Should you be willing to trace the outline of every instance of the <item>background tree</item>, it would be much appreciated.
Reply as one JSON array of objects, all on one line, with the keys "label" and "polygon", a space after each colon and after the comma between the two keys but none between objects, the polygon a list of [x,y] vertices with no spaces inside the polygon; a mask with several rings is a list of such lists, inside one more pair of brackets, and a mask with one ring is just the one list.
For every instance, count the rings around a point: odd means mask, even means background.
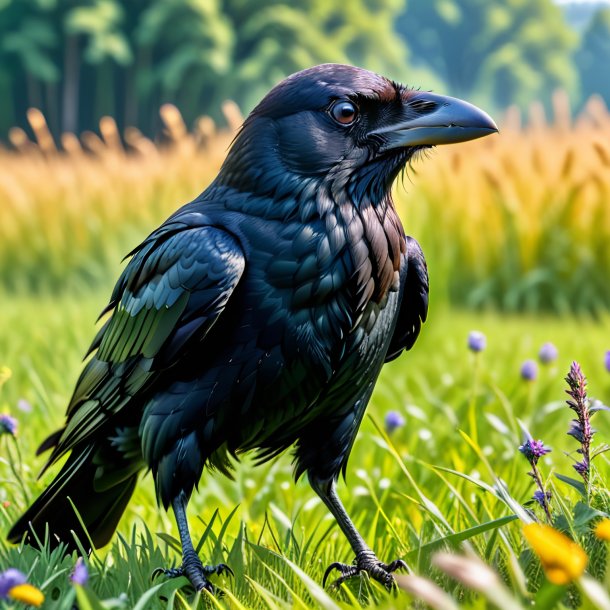
[{"label": "background tree", "polygon": [[54,2],[39,0],[26,0],[10,1],[0,5],[0,108],[0,125],[4,132],[23,118],[23,110],[30,106],[44,107],[54,96],[54,90],[61,77],[61,71],[54,53],[60,38],[54,22],[53,10]]},{"label": "background tree", "polygon": [[[56,137],[63,131],[95,130],[102,115],[112,114],[121,129],[132,124],[151,136],[160,132],[159,106],[167,101],[177,105],[190,125],[201,113],[221,119],[221,101],[232,98],[247,113],[270,87],[291,72],[322,62],[346,62],[367,67],[409,84],[462,95],[487,106],[492,100],[499,108],[515,102],[523,106],[535,99],[547,100],[554,88],[562,87],[578,95],[577,74],[572,53],[578,34],[552,0],[314,0],[128,0],[0,0],[0,140],[14,124],[27,128],[26,109],[34,105],[43,111]],[[600,77],[608,61],[607,14],[602,12],[590,25],[575,56],[583,81],[583,95],[608,89]]]},{"label": "background tree", "polygon": [[500,107],[513,103],[524,105],[534,99],[548,99],[550,92],[558,86],[574,92],[576,85],[576,75],[570,55],[577,38],[567,25],[559,8],[550,0],[411,0],[397,24],[397,29],[409,43],[413,59],[431,67],[447,82],[453,94],[471,96],[488,96]]}]

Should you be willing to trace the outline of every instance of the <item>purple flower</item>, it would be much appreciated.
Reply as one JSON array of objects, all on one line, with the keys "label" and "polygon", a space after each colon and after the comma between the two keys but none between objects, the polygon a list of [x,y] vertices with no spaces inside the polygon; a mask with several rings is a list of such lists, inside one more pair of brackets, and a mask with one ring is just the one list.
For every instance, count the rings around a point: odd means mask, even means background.
[{"label": "purple flower", "polygon": [[566,433],[576,439],[581,445],[585,439],[582,428],[580,423],[578,419],[573,419],[571,422],[569,431]]},{"label": "purple flower", "polygon": [[548,364],[556,360],[558,356],[558,351],[555,345],[550,342],[545,342],[541,347],[539,353],[539,360],[544,364]]},{"label": "purple flower", "polygon": [[526,439],[518,450],[525,456],[531,467],[531,471],[527,474],[532,477],[538,490],[534,494],[533,498],[544,510],[549,522],[553,521],[548,502],[550,498],[550,492],[545,491],[544,485],[537,466],[539,459],[551,451],[551,449],[545,446],[541,440],[535,440],[530,437]]},{"label": "purple flower", "polygon": [[88,570],[86,565],[82,557],[79,557],[76,562],[74,569],[71,575],[70,580],[75,584],[83,586],[88,582],[89,576]]},{"label": "purple flower", "polygon": [[528,439],[519,447],[519,451],[523,454],[530,463],[535,464],[538,462],[539,458],[552,451],[550,448],[544,446],[544,443],[540,440],[537,441],[532,439]]},{"label": "purple flower", "polygon": [[403,416],[399,412],[395,411],[390,411],[386,413],[385,421],[385,425],[387,433],[391,433],[397,428],[404,426],[405,420]]},{"label": "purple flower", "polygon": [[522,379],[529,381],[533,381],[537,378],[538,368],[537,363],[533,360],[529,359],[524,362],[521,367],[520,371]]},{"label": "purple flower", "polygon": [[482,332],[474,330],[470,332],[468,336],[468,348],[472,351],[476,353],[484,350],[486,346],[486,336]]},{"label": "purple flower", "polygon": [[604,361],[606,370],[609,372],[610,372],[610,350],[606,352]]},{"label": "purple flower", "polygon": [[17,408],[21,411],[25,413],[30,413],[33,409],[31,403],[24,399],[19,399],[17,403]]},{"label": "purple flower", "polygon": [[0,414],[0,436],[3,434],[8,434],[12,436],[16,435],[18,424],[17,420],[13,417],[7,414]]},{"label": "purple flower", "polygon": [[589,473],[589,463],[584,457],[583,460],[573,465],[573,467],[579,475],[581,475],[587,482]]},{"label": "purple flower", "polygon": [[553,494],[549,491],[536,490],[538,491],[534,492],[533,498],[541,507],[546,509],[550,500]]},{"label": "purple flower", "polygon": [[0,574],[0,600],[7,599],[10,590],[16,586],[25,584],[27,579],[25,574],[14,568],[9,568]]},{"label": "purple flower", "polygon": [[577,419],[572,420],[568,434],[577,440],[581,445],[577,452],[582,455],[582,460],[574,465],[574,469],[581,475],[587,487],[589,483],[590,465],[591,460],[590,453],[591,440],[596,431],[591,426],[590,419],[592,414],[590,410],[590,405],[587,395],[587,381],[578,363],[573,361],[569,372],[565,379],[568,384],[569,388],[566,392],[571,398],[567,402],[568,406],[576,413]]}]

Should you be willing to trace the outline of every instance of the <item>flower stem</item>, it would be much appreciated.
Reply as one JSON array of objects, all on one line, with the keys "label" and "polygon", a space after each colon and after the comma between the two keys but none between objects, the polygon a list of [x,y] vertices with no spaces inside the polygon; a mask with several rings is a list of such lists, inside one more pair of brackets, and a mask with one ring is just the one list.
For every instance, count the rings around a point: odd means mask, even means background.
[{"label": "flower stem", "polygon": [[541,503],[546,515],[549,524],[552,524],[552,518],[548,501],[545,488],[538,470],[536,464],[532,463],[532,470],[529,474],[534,480],[538,488],[542,494],[542,498]]}]

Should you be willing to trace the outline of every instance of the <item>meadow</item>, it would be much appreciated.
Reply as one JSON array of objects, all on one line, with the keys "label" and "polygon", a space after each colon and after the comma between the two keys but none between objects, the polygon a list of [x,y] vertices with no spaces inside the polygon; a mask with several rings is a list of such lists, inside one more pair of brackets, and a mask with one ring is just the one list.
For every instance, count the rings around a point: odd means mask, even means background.
[{"label": "meadow", "polygon": [[[610,115],[593,99],[581,117],[571,122],[565,97],[555,96],[553,117],[545,121],[541,108],[534,107],[525,128],[515,110],[506,114],[498,137],[436,151],[413,163],[394,194],[407,232],[419,240],[429,261],[432,291],[430,318],[413,350],[384,368],[339,491],[357,525],[383,561],[403,557],[409,567],[392,593],[362,578],[336,589],[321,587],[325,568],[334,561],[351,562],[351,551],[327,512],[305,481],[293,482],[290,454],[257,468],[245,457],[232,480],[206,473],[189,507],[190,524],[205,561],[229,563],[236,576],[216,579],[224,595],[196,597],[183,580],[151,580],[153,569],[179,563],[174,519],[156,508],[150,476],[141,482],[112,545],[87,559],[88,581],[71,578],[77,557],[0,543],[0,571],[17,567],[45,597],[43,608],[109,608],[344,608],[372,604],[386,609],[426,603],[432,608],[610,608],[604,527],[610,510],[606,444],[610,438],[610,413],[596,412],[587,479],[574,468],[584,457],[572,420],[610,400],[610,284],[607,277],[610,266]],[[34,457],[36,446],[61,420],[98,314],[107,301],[123,255],[180,204],[194,198],[215,175],[241,117],[235,105],[224,106],[229,129],[222,130],[204,117],[189,131],[173,106],[161,109],[166,131],[162,142],[153,142],[131,129],[121,138],[112,119],[103,120],[99,134],[64,135],[58,152],[39,113],[30,113],[36,141],[17,129],[10,134],[14,151],[0,151],[0,412],[5,416],[0,432],[0,532],[4,532],[51,475],[35,480],[43,459]],[[587,405],[577,414],[566,405],[566,376],[576,360],[589,380]],[[541,440],[551,451],[528,452],[528,440]],[[545,499],[531,500],[538,488],[530,471],[539,477]],[[487,337],[484,349],[469,334],[475,329]],[[25,607],[9,597],[0,607]],[[550,341],[558,354],[539,351]]]}]

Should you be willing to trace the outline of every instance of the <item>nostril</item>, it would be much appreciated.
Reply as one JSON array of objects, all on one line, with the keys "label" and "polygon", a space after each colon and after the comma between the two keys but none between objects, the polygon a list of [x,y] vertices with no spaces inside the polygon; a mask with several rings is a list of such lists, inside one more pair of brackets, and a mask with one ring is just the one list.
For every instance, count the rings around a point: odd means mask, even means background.
[{"label": "nostril", "polygon": [[409,103],[409,107],[413,110],[420,115],[425,115],[434,112],[438,107],[437,103],[429,100],[423,99],[415,99]]}]

